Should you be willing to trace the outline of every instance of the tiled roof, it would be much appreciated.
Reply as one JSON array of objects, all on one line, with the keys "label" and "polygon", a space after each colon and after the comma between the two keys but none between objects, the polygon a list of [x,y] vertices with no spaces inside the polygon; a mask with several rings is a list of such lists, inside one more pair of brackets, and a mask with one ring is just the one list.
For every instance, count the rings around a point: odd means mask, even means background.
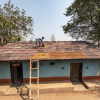
[{"label": "tiled roof", "polygon": [[[34,42],[22,42],[10,43],[2,47],[0,47],[0,61],[15,60],[28,60],[33,56],[34,56],[35,53],[51,53],[52,51],[56,51],[60,52],[59,51],[63,53],[67,53],[67,55],[70,51],[70,53],[74,52],[78,52],[83,53],[86,57],[86,59],[99,59],[100,57],[100,48],[96,46],[91,43],[90,43],[83,41],[64,41],[54,42],[44,41],[44,42],[46,46],[47,47],[40,47],[37,51],[36,47],[36,43]],[[80,59],[82,58],[81,56]]]}]

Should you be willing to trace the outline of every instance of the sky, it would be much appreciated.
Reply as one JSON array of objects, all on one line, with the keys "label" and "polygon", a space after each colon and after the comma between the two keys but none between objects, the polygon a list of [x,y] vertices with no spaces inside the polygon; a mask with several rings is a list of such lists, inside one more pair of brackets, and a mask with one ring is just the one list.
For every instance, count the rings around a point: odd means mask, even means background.
[{"label": "sky", "polygon": [[[26,39],[28,42],[30,39],[35,40],[35,38],[42,38],[40,37],[44,36],[44,41],[51,41],[51,37],[53,33],[54,34],[56,41],[74,41],[74,39],[73,39],[64,33],[63,28],[62,30],[62,26],[67,24],[67,23],[70,19],[70,17],[67,17],[63,14],[66,12],[66,8],[68,8],[74,0],[11,0],[11,4],[15,4],[14,5],[15,8],[16,6],[22,11],[23,8],[26,12],[25,15],[27,16],[31,16],[34,21],[33,30],[34,28],[33,34],[36,36],[28,35],[28,37]],[[5,3],[8,3],[8,0],[0,0],[0,5],[3,7]]]}]

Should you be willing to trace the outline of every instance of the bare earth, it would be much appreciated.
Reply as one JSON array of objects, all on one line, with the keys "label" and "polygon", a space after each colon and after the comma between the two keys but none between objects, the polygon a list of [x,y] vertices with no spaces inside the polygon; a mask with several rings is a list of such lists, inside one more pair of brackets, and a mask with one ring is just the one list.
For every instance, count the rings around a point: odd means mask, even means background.
[{"label": "bare earth", "polygon": [[[94,93],[96,94],[91,93],[93,94],[78,93],[51,93],[49,94],[40,94],[39,96],[39,100],[100,100],[100,93]],[[0,96],[0,100],[29,100],[27,95],[23,95],[21,96],[17,95],[15,96]],[[36,97],[36,95],[32,95],[32,97]]]}]

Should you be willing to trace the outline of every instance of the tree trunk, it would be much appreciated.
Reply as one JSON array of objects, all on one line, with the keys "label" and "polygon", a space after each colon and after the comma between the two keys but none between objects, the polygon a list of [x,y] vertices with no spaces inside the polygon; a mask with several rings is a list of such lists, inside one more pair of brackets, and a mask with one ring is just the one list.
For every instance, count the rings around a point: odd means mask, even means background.
[{"label": "tree trunk", "polygon": [[98,48],[99,46],[99,38],[98,40]]},{"label": "tree trunk", "polygon": [[2,45],[1,38],[0,39],[0,47]]}]

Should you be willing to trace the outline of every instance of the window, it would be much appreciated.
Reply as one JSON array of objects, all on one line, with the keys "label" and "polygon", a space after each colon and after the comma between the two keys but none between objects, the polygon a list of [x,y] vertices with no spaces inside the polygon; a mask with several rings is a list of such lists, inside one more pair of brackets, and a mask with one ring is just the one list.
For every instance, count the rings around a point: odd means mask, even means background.
[{"label": "window", "polygon": [[36,63],[33,62],[32,64],[32,68],[36,68]]}]

